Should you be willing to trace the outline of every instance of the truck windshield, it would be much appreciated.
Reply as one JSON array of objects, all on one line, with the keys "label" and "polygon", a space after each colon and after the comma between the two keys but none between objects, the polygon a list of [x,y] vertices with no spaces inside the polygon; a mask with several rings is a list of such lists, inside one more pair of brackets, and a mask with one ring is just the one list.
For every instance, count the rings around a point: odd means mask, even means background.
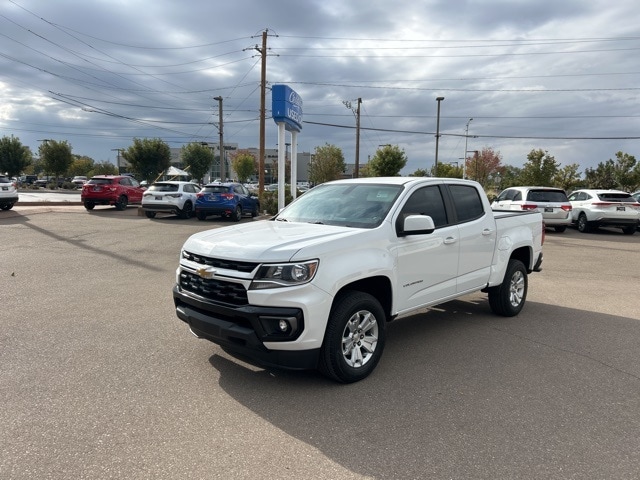
[{"label": "truck windshield", "polygon": [[373,228],[381,224],[403,187],[398,185],[337,183],[339,184],[324,184],[314,187],[284,209],[273,219],[277,221],[300,222],[344,226],[359,228]]}]

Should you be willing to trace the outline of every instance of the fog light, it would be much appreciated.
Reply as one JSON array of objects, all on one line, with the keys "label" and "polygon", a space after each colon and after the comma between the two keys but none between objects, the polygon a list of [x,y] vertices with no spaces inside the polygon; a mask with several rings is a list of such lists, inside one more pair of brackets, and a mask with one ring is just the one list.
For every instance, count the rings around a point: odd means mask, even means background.
[{"label": "fog light", "polygon": [[278,325],[281,332],[287,332],[289,329],[289,325],[287,321],[283,319],[280,319]]}]

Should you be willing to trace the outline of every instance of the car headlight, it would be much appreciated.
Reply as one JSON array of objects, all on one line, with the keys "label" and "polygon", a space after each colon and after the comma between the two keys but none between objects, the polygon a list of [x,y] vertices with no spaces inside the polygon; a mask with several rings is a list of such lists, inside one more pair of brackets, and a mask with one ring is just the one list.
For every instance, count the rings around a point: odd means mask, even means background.
[{"label": "car headlight", "polygon": [[288,287],[300,285],[308,282],[312,280],[317,270],[318,264],[318,260],[310,260],[312,261],[277,264],[265,264],[260,266],[249,288],[251,290]]}]

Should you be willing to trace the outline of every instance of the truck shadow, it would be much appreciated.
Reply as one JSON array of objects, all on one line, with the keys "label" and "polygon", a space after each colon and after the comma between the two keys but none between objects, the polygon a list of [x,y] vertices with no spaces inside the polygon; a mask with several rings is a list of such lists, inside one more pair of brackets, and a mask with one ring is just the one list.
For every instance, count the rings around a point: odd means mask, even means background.
[{"label": "truck shadow", "polygon": [[[568,471],[588,476],[589,468],[602,467],[601,447],[628,445],[618,454],[636,458],[634,432],[640,425],[640,403],[638,399],[640,322],[632,319],[530,302],[519,316],[513,318],[495,317],[490,311],[485,297],[479,293],[390,323],[385,352],[376,370],[365,380],[348,386],[334,383],[315,372],[293,372],[257,368],[221,352],[209,358],[212,366],[219,371],[221,387],[234,399],[287,434],[320,450],[324,455],[358,475],[374,478],[513,478],[519,475],[544,476],[546,465],[573,459]],[[635,427],[616,431],[606,426],[607,421],[618,416]],[[602,346],[602,338],[616,337],[616,350]],[[584,392],[589,392],[589,401],[585,403]],[[526,465],[538,467],[529,471]],[[584,419],[600,419],[590,423]]]}]

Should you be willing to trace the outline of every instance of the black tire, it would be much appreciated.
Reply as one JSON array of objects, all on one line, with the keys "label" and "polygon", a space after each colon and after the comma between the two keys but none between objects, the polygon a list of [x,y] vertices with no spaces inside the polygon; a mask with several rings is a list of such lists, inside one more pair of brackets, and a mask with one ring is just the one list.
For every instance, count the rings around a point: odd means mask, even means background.
[{"label": "black tire", "polygon": [[340,295],[335,301],[330,314],[321,351],[319,368],[322,373],[333,380],[343,383],[351,383],[364,379],[374,370],[380,359],[384,350],[386,335],[386,317],[382,307],[376,298],[369,294],[357,291],[347,291]]},{"label": "black tire", "polygon": [[254,218],[258,216],[259,215],[259,211],[260,207],[259,203],[256,203],[251,213],[251,217]]},{"label": "black tire", "polygon": [[554,228],[557,233],[561,233],[565,231],[566,230],[566,226],[556,226]]},{"label": "black tire", "polygon": [[193,206],[191,202],[187,201],[184,205],[182,210],[179,212],[178,216],[182,219],[186,219],[190,218],[193,214]]},{"label": "black tire", "polygon": [[635,232],[637,228],[638,227],[631,225],[633,226],[627,226],[622,228],[623,233],[626,235],[633,235]]},{"label": "black tire", "polygon": [[231,214],[230,219],[236,222],[240,221],[242,216],[242,209],[240,205],[236,205],[235,211]]},{"label": "black tire", "polygon": [[202,211],[196,211],[196,216],[198,220],[202,221],[206,220],[207,214]]},{"label": "black tire", "polygon": [[116,210],[122,211],[125,210],[128,204],[128,200],[126,196],[122,195],[121,195],[116,202],[115,205]]},{"label": "black tire", "polygon": [[510,258],[502,284],[498,286],[489,288],[488,293],[489,304],[493,312],[498,315],[509,317],[517,315],[522,309],[525,303],[528,287],[528,278],[526,269],[524,265],[521,261]]},{"label": "black tire", "polygon": [[581,212],[578,218],[577,225],[578,231],[582,232],[583,233],[587,233],[591,231],[592,229],[587,220],[586,214],[582,213]]},{"label": "black tire", "polygon": [[85,209],[91,211],[89,210],[93,210],[95,206],[95,203],[90,201],[85,201],[84,204]]},{"label": "black tire", "polygon": [[146,210],[145,213],[146,217],[150,219],[151,219],[155,218],[157,212],[151,211]]},{"label": "black tire", "polygon": [[1,209],[5,211],[8,210],[9,210],[15,205],[12,203],[6,203],[1,205]]}]

